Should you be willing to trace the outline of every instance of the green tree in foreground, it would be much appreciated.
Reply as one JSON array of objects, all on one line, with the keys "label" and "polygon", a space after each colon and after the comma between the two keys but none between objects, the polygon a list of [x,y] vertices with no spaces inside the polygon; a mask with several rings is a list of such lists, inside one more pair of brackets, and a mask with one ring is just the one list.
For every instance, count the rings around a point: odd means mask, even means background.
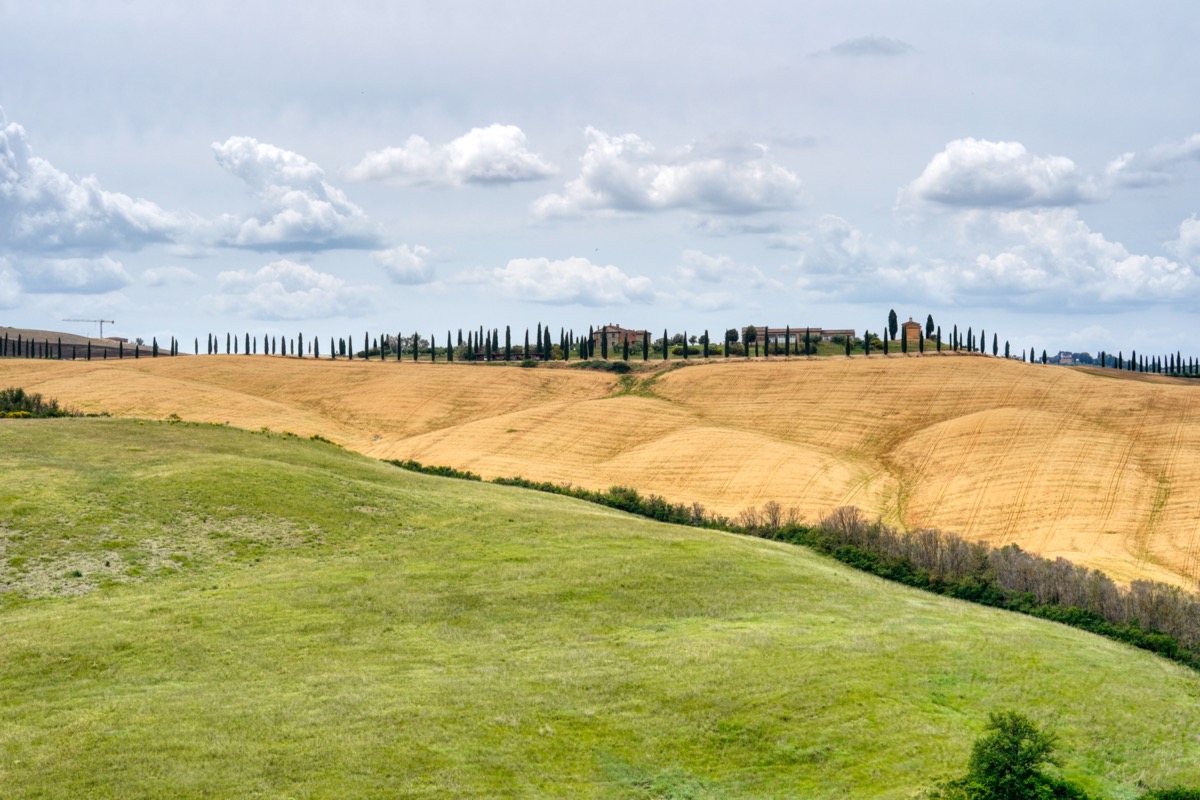
[{"label": "green tree in foreground", "polygon": [[1045,767],[1061,763],[1054,752],[1058,742],[1055,735],[1040,729],[1034,721],[1016,711],[991,712],[983,734],[972,746],[966,775],[929,795],[940,800],[1052,800],[1056,798],[1067,800],[1087,800],[1088,796],[1074,785],[1045,773]]}]

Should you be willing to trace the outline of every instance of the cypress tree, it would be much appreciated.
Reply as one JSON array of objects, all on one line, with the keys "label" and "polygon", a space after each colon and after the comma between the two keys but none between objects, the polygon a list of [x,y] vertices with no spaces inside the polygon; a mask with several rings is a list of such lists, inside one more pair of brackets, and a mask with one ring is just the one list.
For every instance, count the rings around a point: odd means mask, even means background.
[{"label": "cypress tree", "polygon": [[152,337],[152,357],[157,359],[158,355],[158,346],[156,337]]},{"label": "cypress tree", "polygon": [[668,330],[664,327],[663,346],[663,360],[667,362],[669,355],[669,345]]},{"label": "cypress tree", "polygon": [[510,326],[506,325],[505,333],[504,354],[504,361],[511,361],[511,333]]},{"label": "cypress tree", "polygon": [[[123,359],[123,342],[118,342],[118,349],[119,359]],[[198,339],[196,344],[198,345]]]},{"label": "cypress tree", "polygon": [[1005,349],[1005,354],[1004,358],[1007,360],[1010,356],[1010,344],[1008,340],[1006,340]]},{"label": "cypress tree", "polygon": [[[791,351],[791,345],[790,324],[785,327],[785,357],[790,357]],[[807,347],[807,340],[806,345]]]},{"label": "cypress tree", "polygon": [[525,333],[524,343],[522,357],[523,355],[523,360],[528,360],[530,357],[529,330],[530,329],[526,328]]},{"label": "cypress tree", "polygon": [[932,339],[934,334],[934,322],[931,314],[928,314],[925,329],[925,338]]},{"label": "cypress tree", "polygon": [[536,355],[545,361],[546,355],[543,346],[543,341],[542,326],[540,322],[537,325],[535,340],[536,342]]},{"label": "cypress tree", "polygon": [[703,336],[703,356],[706,360],[709,356],[709,333],[707,329],[706,329]]},{"label": "cypress tree", "polygon": [[[888,326],[887,330],[892,340],[895,340],[898,330],[898,319],[895,310],[891,309],[888,316]],[[885,342],[888,340],[885,336]]]},{"label": "cypress tree", "polygon": [[848,359],[851,355],[852,343],[853,335],[849,335],[845,337],[845,354]]},{"label": "cypress tree", "polygon": [[907,337],[906,333],[900,337],[901,349],[902,354],[907,354]]},{"label": "cypress tree", "polygon": [[320,359],[319,348],[319,338],[315,337],[312,340],[312,352],[314,359]]},{"label": "cypress tree", "polygon": [[87,344],[87,352],[86,361],[90,361],[92,357],[92,348],[90,338]]},{"label": "cypress tree", "polygon": [[924,346],[925,336],[918,336],[918,347],[919,353],[924,354]]},{"label": "cypress tree", "polygon": [[993,337],[992,350],[994,356],[998,355],[998,335],[994,333]]},{"label": "cypress tree", "polygon": [[956,323],[953,327],[952,340],[952,349],[955,353],[959,350],[959,346],[958,331]]},{"label": "cypress tree", "polygon": [[57,359],[61,362],[63,359],[62,346],[62,342],[61,337],[58,337],[57,342]]},{"label": "cypress tree", "polygon": [[978,342],[978,351],[982,354],[986,354],[986,333],[984,329],[981,329],[981,333]]},{"label": "cypress tree", "polygon": [[864,356],[870,356],[871,339],[871,335],[869,330],[864,330],[863,342],[864,344]]},{"label": "cypress tree", "polygon": [[543,331],[544,342],[543,345],[543,358],[548,361],[552,359],[552,344],[550,331],[548,326],[544,326]]},{"label": "cypress tree", "polygon": [[226,355],[230,355],[232,347],[231,346],[231,336],[227,331],[226,351]]},{"label": "cypress tree", "polygon": [[608,361],[608,337],[606,328],[602,327],[600,330],[601,354],[602,359]]},{"label": "cypress tree", "polygon": [[299,352],[299,357],[303,358],[304,354],[303,341],[303,333],[298,333],[297,341],[297,345]]},{"label": "cypress tree", "polygon": [[1047,353],[1045,349],[1044,351],[1043,349],[1041,359],[1041,363],[1044,365],[1048,363]]},{"label": "cypress tree", "polygon": [[412,338],[413,356],[413,360],[415,364],[418,361],[419,355],[419,334],[415,330]]},{"label": "cypress tree", "polygon": [[629,359],[629,345],[628,338],[623,336],[622,339],[622,360],[627,362]]},{"label": "cypress tree", "polygon": [[811,328],[806,326],[804,341],[804,354],[806,357],[815,349],[812,344],[811,333]]},{"label": "cypress tree", "polygon": [[689,343],[686,328],[683,333],[683,356],[685,360],[689,358]]},{"label": "cypress tree", "polygon": [[650,339],[650,335],[648,330],[643,330],[643,360],[644,362],[648,361],[651,344]]},{"label": "cypress tree", "polygon": [[883,353],[886,357],[889,353],[889,332],[886,328],[884,332],[883,343]]}]

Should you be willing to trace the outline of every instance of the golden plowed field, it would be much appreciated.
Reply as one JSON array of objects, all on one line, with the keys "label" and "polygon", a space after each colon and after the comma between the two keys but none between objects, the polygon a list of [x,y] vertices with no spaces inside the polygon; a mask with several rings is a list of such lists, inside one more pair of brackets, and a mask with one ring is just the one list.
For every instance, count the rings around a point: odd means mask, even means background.
[{"label": "golden plowed field", "polygon": [[1013,542],[1031,550],[1101,568],[1119,580],[1145,577],[1193,586],[1200,577],[1200,385],[1168,379],[1128,380],[1113,375],[976,357],[914,357],[719,362],[617,378],[607,374],[566,369],[213,356],[94,362],[0,361],[0,386],[21,386],[89,411],[152,417],[170,416],[326,437],[371,456],[449,465],[490,476],[517,476],[603,488],[617,483],[730,514],[775,499],[810,521],[840,505],[855,504],[908,527],[939,527],[998,545]]}]

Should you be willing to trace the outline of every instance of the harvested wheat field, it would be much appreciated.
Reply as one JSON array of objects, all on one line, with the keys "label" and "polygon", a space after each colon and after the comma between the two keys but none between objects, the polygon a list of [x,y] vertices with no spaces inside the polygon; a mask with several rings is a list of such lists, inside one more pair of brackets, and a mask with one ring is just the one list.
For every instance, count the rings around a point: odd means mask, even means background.
[{"label": "harvested wheat field", "polygon": [[486,477],[515,476],[603,488],[617,483],[729,514],[775,499],[810,520],[841,505],[856,504],[906,527],[937,527],[998,545],[1009,543],[1103,569],[1117,579],[1151,578],[1191,586],[1200,578],[1200,386],[1177,379],[1127,380],[1115,374],[1017,363],[982,356],[928,356],[717,362],[623,377],[584,370],[216,356],[95,362],[1,361],[0,386],[21,386],[89,411],[118,415],[181,418],[326,437],[373,457],[411,459],[475,471]]}]

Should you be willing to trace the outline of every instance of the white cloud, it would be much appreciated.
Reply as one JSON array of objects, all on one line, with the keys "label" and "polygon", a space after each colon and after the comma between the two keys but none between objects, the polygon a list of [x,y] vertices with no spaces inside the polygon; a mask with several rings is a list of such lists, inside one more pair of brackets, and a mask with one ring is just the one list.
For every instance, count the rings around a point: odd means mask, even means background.
[{"label": "white cloud", "polygon": [[750,287],[760,287],[764,285],[780,286],[777,281],[770,279],[757,267],[738,263],[726,255],[710,255],[701,251],[689,249],[682,252],[680,263],[675,268],[675,277],[684,282],[716,283],[731,282]]},{"label": "white cloud", "polygon": [[1190,266],[1200,269],[1200,219],[1194,216],[1181,222],[1179,238],[1173,242],[1169,243],[1169,249]]},{"label": "white cloud", "polygon": [[634,134],[612,136],[590,127],[585,131],[589,146],[581,160],[581,175],[566,184],[563,194],[546,194],[532,204],[532,213],[543,218],[576,216],[591,212],[622,211],[638,212],[671,209],[689,209],[718,214],[744,214],[795,206],[801,182],[794,174],[769,159],[762,149],[760,157],[736,162],[714,157],[697,157],[688,147],[671,156],[661,157],[652,145]]},{"label": "white cloud", "polygon": [[410,248],[407,244],[403,244],[386,250],[374,252],[372,256],[394,282],[400,284],[423,284],[433,280],[434,270],[428,259],[431,252],[429,248],[419,245]]},{"label": "white cloud", "polygon": [[1101,192],[1092,179],[1084,175],[1070,159],[1058,156],[1038,156],[1028,153],[1023,145],[1017,142],[996,142],[968,138],[952,141],[930,161],[920,176],[904,190],[904,199],[914,199],[954,207],[983,207],[1018,208],[1073,205],[1100,198]]},{"label": "white cloud", "polygon": [[218,242],[224,245],[264,251],[316,251],[339,248],[371,248],[378,245],[378,237],[364,211],[349,200],[343,192],[326,181],[321,168],[300,154],[260,142],[250,137],[232,137],[223,143],[213,143],[212,148],[218,164],[244,182],[265,207],[259,215],[240,220],[226,214],[218,222]]},{"label": "white cloud", "polygon": [[1126,153],[1111,162],[1107,167],[1106,177],[1118,186],[1135,188],[1173,183],[1179,179],[1178,166],[1189,161],[1200,161],[1200,134],[1195,134],[1181,141],[1160,145],[1144,153]]},{"label": "white cloud", "polygon": [[509,260],[506,266],[489,270],[488,279],[493,288],[504,295],[517,299],[550,304],[576,304],[588,306],[614,305],[630,303],[648,303],[654,300],[653,286],[649,278],[642,276],[632,276],[613,265],[600,266],[580,256],[565,259],[527,258]]},{"label": "white cloud", "polygon": [[947,221],[945,252],[933,257],[893,243],[879,244],[840,218],[826,216],[795,237],[801,252],[797,265],[800,285],[820,297],[865,300],[892,298],[933,300],[937,303],[1063,311],[1093,311],[1099,308],[1180,301],[1200,294],[1200,276],[1192,267],[1161,257],[1130,253],[1125,247],[1090,229],[1072,208],[1004,211],[972,210]]},{"label": "white cloud", "polygon": [[63,293],[76,294],[99,294],[123,288],[131,283],[132,279],[121,263],[106,256],[97,258],[39,259],[17,263],[22,291],[32,294]]},{"label": "white cloud", "polygon": [[15,308],[19,305],[20,297],[18,278],[14,271],[10,269],[10,264],[4,259],[0,257],[0,309],[6,309]]},{"label": "white cloud", "polygon": [[283,259],[271,263],[254,272],[243,270],[220,272],[217,277],[220,294],[210,297],[210,302],[220,311],[265,320],[289,320],[325,318],[344,315],[353,316],[369,311],[374,304],[374,290],[369,287],[350,285],[335,276],[315,270],[309,266]]},{"label": "white cloud", "polygon": [[539,155],[528,150],[525,133],[518,126],[493,124],[485,128],[475,128],[447,144],[435,147],[422,137],[413,134],[402,147],[391,147],[368,153],[359,164],[347,171],[347,176],[354,181],[383,180],[402,184],[424,186],[462,186],[468,184],[507,184],[545,179],[558,171]]},{"label": "white cloud", "polygon": [[21,125],[8,122],[0,108],[0,248],[12,252],[41,253],[71,251],[96,254],[109,249],[135,250],[151,243],[169,241],[192,222],[149,201],[104,190],[94,175],[75,180],[45,160],[34,155]]},{"label": "white cloud", "polygon": [[831,51],[834,55],[846,57],[879,56],[899,56],[904,55],[914,50],[912,46],[900,40],[882,36],[870,35],[844,41],[834,46]]},{"label": "white cloud", "polygon": [[170,266],[145,269],[140,275],[140,284],[152,287],[160,287],[172,285],[195,283],[199,278],[197,274],[183,267]]}]

